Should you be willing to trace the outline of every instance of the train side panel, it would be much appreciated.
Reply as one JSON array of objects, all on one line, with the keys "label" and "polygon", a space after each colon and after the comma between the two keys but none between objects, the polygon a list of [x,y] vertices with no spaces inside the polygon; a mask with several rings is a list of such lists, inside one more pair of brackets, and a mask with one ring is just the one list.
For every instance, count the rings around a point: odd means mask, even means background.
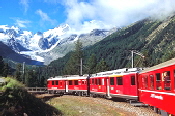
[{"label": "train side panel", "polygon": [[170,114],[174,114],[175,116],[175,65],[169,65],[171,66],[167,66],[159,68],[158,68],[148,71],[146,71],[140,74],[139,77],[139,95],[140,101],[146,104],[148,104],[157,108],[160,110],[167,112]]},{"label": "train side panel", "polygon": [[132,99],[137,100],[138,98],[138,94],[137,79],[137,73],[128,73],[124,74],[124,73],[121,75],[122,74],[118,75],[113,75],[109,76],[110,82],[109,81],[110,85],[110,95],[113,97],[118,97],[126,99]]},{"label": "train side panel", "polygon": [[76,78],[78,77],[74,78],[68,77],[68,81],[67,79],[68,84],[68,88],[67,92],[69,93],[81,95],[81,96],[89,94],[88,93],[88,89],[86,88],[88,88],[87,83],[88,85],[88,81],[87,77],[80,77]]},{"label": "train side panel", "polygon": [[60,79],[55,78],[51,79],[48,79],[47,82],[48,92],[51,93],[64,93],[65,91],[65,80],[64,79]]},{"label": "train side panel", "polygon": [[106,88],[107,90],[106,79],[108,77],[100,77],[96,76],[98,77],[92,77],[90,80],[90,93],[92,94],[96,94],[106,96],[107,92]]}]

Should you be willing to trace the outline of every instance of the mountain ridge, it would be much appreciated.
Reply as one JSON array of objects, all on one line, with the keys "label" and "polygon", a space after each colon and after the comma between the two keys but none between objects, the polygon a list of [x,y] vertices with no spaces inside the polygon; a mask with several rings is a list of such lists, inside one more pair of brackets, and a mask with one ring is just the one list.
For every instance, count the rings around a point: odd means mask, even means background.
[{"label": "mountain ridge", "polygon": [[[102,59],[106,61],[107,65],[111,68],[109,69],[112,70],[123,68],[131,67],[131,50],[136,50],[140,52],[145,56],[144,58],[137,55],[134,55],[134,63],[135,67],[146,67],[153,66],[171,59],[171,58],[175,57],[175,46],[174,48],[175,42],[175,15],[172,16],[167,18],[168,19],[160,20],[156,20],[149,18],[138,21],[130,25],[125,27],[114,33],[108,36],[102,40],[89,47],[86,47],[83,51],[84,55],[83,59],[83,63],[87,65],[88,63],[88,58],[93,54],[97,55],[96,56],[97,62],[100,62]],[[64,67],[68,61],[70,54],[67,54],[66,56],[62,58],[58,58],[58,59],[50,63],[49,65],[57,69],[55,70],[59,70],[56,75],[61,75],[63,71]],[[84,74],[88,73],[85,68],[84,70]]]},{"label": "mountain ridge", "polygon": [[74,41],[78,40],[79,39],[84,43],[84,47],[91,45],[99,41],[108,35],[118,30],[113,29],[109,30],[105,29],[93,29],[91,33],[83,34],[78,35],[71,32],[71,28],[68,24],[64,24],[54,28],[42,33],[41,32],[37,32],[36,34],[31,33],[33,32],[23,31],[17,27],[5,25],[0,25],[0,40],[16,52],[20,54],[24,54],[29,56],[30,57],[34,60],[42,62],[46,65],[57,58],[63,56],[70,51],[74,49]]}]

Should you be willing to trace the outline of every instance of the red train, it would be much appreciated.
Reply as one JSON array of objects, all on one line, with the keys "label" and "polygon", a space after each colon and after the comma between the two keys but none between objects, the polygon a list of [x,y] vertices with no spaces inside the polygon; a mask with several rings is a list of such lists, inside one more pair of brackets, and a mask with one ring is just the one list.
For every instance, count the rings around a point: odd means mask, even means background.
[{"label": "red train", "polygon": [[115,70],[103,72],[98,73],[91,76],[74,76],[76,75],[61,77],[63,78],[54,77],[56,78],[50,78],[47,80],[48,92],[51,93],[56,93],[63,94],[67,93],[76,94],[82,96],[102,96],[107,98],[111,98],[115,97],[119,98],[123,98],[127,100],[133,100],[141,102],[150,106],[158,113],[159,113],[164,116],[169,116],[170,114],[175,115],[175,59],[171,60],[163,63],[143,70],[140,68],[131,68],[129,69],[127,68]]}]

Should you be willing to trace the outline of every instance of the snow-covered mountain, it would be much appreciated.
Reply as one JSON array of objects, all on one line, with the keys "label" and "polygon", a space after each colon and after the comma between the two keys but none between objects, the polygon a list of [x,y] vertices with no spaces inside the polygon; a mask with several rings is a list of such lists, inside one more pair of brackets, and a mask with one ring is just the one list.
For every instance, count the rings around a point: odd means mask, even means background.
[{"label": "snow-covered mountain", "polygon": [[[65,24],[67,25],[62,25],[53,29],[49,29],[48,31],[43,33],[39,32],[35,34],[32,34],[32,32],[24,31],[23,31],[17,27],[11,26],[12,27],[5,25],[0,25],[0,41],[1,41],[8,45],[14,50],[17,52],[25,51],[29,50],[34,51],[40,51],[48,49],[58,41],[60,41],[62,37],[69,29],[69,25]],[[27,49],[18,49],[18,46],[13,46],[16,44],[23,46],[23,47]]]},{"label": "snow-covered mountain", "polygon": [[[17,53],[26,55],[30,56],[31,59],[34,60],[42,62],[46,62],[46,64],[47,64],[54,60],[58,57],[61,57],[74,48],[73,43],[78,39],[79,39],[84,43],[83,46],[88,46],[93,44],[101,40],[112,33],[118,30],[116,29],[118,28],[108,30],[104,29],[95,29],[91,32],[87,34],[77,34],[71,33],[71,29],[69,25],[65,24],[66,25],[61,25],[52,29],[50,29],[44,33],[38,32],[35,35],[31,32],[26,31],[22,31],[20,28],[13,26],[4,25],[0,25],[0,41],[1,41],[8,46]],[[62,50],[62,49],[67,49],[63,51]]]}]

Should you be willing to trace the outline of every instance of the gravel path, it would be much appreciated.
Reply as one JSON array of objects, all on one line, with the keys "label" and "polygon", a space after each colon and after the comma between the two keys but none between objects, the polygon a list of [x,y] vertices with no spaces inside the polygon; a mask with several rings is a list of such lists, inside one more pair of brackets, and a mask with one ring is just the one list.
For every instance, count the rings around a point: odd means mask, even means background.
[{"label": "gravel path", "polygon": [[125,112],[129,112],[131,116],[132,113],[132,116],[134,115],[137,116],[160,116],[160,115],[153,112],[154,111],[146,107],[135,107],[129,104],[130,103],[122,102],[115,102],[111,100],[108,100],[100,98],[94,98],[94,100],[93,98],[94,102],[107,105],[110,106],[121,109],[122,110]]}]

